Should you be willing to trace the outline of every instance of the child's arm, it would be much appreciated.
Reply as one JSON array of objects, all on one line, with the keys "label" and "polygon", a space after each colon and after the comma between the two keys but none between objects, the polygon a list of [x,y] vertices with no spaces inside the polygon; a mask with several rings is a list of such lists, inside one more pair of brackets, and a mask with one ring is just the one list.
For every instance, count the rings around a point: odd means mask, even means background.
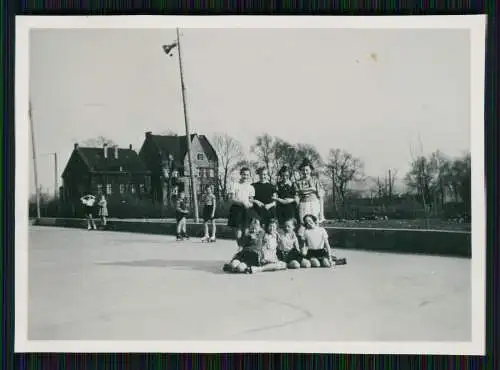
[{"label": "child's arm", "polygon": [[324,240],[324,248],[326,249],[330,262],[332,261],[331,248],[330,246],[328,234],[326,230],[324,229],[323,228]]},{"label": "child's arm", "polygon": [[212,211],[211,218],[214,218],[215,216],[215,210],[217,205],[216,201],[216,197],[214,195],[213,198],[213,207]]}]

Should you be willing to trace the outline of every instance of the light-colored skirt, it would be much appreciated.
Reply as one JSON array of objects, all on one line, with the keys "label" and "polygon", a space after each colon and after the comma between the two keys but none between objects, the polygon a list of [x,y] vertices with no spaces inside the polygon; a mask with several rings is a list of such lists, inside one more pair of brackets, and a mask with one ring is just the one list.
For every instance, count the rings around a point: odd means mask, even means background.
[{"label": "light-colored skirt", "polygon": [[304,216],[309,214],[314,216],[318,219],[316,220],[320,220],[321,216],[321,206],[320,201],[317,197],[316,199],[313,199],[305,201],[301,201],[299,204],[299,222],[303,224],[303,220]]},{"label": "light-colored skirt", "polygon": [[98,213],[99,217],[107,217],[108,215],[108,211],[107,207],[100,207]]}]

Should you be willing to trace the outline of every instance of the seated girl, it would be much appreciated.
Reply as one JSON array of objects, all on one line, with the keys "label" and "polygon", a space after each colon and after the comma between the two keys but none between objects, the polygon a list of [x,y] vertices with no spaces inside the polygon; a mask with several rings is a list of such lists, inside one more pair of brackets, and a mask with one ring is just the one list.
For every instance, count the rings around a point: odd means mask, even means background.
[{"label": "seated girl", "polygon": [[332,257],[330,245],[328,239],[328,235],[325,229],[317,225],[317,220],[316,216],[309,214],[304,216],[303,221],[305,226],[304,235],[304,240],[305,244],[302,248],[302,253],[304,257],[301,263],[301,267],[331,267],[335,264]]},{"label": "seated girl", "polygon": [[276,219],[272,219],[268,221],[266,233],[264,237],[264,242],[262,247],[261,256],[261,262],[260,266],[254,265],[250,267],[250,273],[272,271],[283,270],[287,268],[287,264],[284,262],[279,260],[277,256],[277,249],[280,242],[280,237],[278,233],[278,223]]},{"label": "seated girl", "polygon": [[245,233],[237,242],[240,249],[233,257],[230,263],[224,265],[223,269],[225,272],[252,273],[251,266],[260,266],[265,233],[261,227],[259,219],[251,219],[249,226]]},{"label": "seated girl", "polygon": [[294,269],[300,268],[300,262],[303,258],[303,257],[300,251],[299,241],[294,231],[295,229],[295,217],[285,221],[283,227],[284,225],[284,230],[280,237],[280,242],[278,246],[277,255],[279,260],[287,264],[287,268]]}]

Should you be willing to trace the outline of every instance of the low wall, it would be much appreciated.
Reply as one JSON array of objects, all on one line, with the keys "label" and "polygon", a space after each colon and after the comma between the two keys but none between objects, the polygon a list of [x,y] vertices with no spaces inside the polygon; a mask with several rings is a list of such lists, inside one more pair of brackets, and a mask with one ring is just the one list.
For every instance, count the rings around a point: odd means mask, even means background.
[{"label": "low wall", "polygon": [[[471,258],[471,233],[464,231],[452,231],[409,229],[354,228],[334,227],[325,227],[330,237],[331,245],[335,248],[341,248],[384,252],[407,253],[463,257]],[[169,235],[175,235],[176,227],[172,221],[160,222],[161,221],[113,220],[108,223],[105,229],[113,231]],[[42,226],[51,226],[75,228],[86,228],[87,224],[84,219],[57,218],[43,218],[33,223]],[[230,239],[234,237],[233,232],[229,227],[222,225],[217,225],[217,237],[221,239]],[[188,233],[193,237],[201,237],[203,233],[203,224],[188,223]]]}]

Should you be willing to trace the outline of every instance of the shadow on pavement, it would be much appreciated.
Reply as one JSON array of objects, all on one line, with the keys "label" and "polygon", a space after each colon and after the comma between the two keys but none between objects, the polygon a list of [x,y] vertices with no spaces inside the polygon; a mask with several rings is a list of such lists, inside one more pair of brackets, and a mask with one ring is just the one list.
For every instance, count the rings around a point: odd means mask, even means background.
[{"label": "shadow on pavement", "polygon": [[195,270],[207,272],[215,274],[226,274],[221,270],[226,261],[214,261],[192,260],[173,260],[151,259],[146,260],[128,261],[105,262],[97,263],[98,265],[111,266],[145,267],[170,268],[185,270]]}]

